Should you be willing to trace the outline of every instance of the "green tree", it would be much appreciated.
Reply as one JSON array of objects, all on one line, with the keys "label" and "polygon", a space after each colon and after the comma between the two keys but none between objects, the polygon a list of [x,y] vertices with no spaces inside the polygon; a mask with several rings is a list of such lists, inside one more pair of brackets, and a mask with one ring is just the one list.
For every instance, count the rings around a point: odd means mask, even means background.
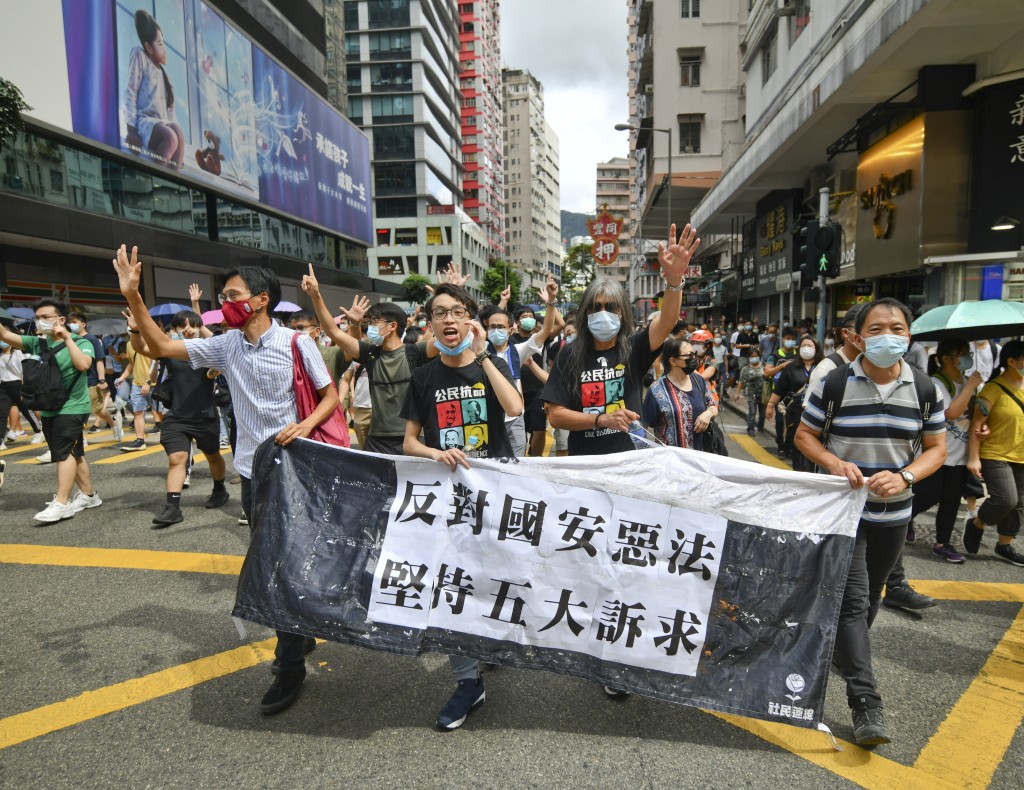
[{"label": "green tree", "polygon": [[496,304],[500,301],[501,293],[507,285],[511,288],[509,307],[518,303],[522,281],[521,273],[505,261],[498,259],[493,259],[484,274],[481,289],[491,303]]},{"label": "green tree", "polygon": [[19,131],[25,128],[21,113],[33,109],[25,102],[21,92],[14,84],[0,76],[0,147],[7,145]]},{"label": "green tree", "polygon": [[426,276],[417,274],[411,274],[404,279],[401,284],[405,294],[405,300],[412,304],[423,305],[430,297],[431,293],[428,287],[433,285],[432,281]]},{"label": "green tree", "polygon": [[597,273],[597,266],[590,244],[582,243],[571,247],[562,264],[562,274],[561,278],[562,292],[562,297],[565,301],[577,303],[583,291],[595,277]]}]

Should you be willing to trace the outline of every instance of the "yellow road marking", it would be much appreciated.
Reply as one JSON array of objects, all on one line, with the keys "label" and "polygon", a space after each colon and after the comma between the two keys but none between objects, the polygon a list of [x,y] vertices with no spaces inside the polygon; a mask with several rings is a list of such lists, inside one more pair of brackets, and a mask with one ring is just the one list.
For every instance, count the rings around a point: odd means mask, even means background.
[{"label": "yellow road marking", "polygon": [[11,447],[5,450],[0,451],[0,457],[2,457],[37,450],[37,452],[43,452],[48,448],[44,441],[37,444],[28,443]]},{"label": "yellow road marking", "polygon": [[[104,442],[90,443],[84,450],[85,453],[98,449],[102,449],[118,443],[115,441],[111,441],[109,442]],[[44,463],[34,458],[13,462],[18,465],[35,464]],[[47,447],[44,443],[43,445],[37,445],[37,447]]]},{"label": "yellow road marking", "polygon": [[[199,452],[194,455],[193,459],[193,463],[197,464],[205,462],[208,460],[204,453]],[[229,448],[221,448],[220,451],[221,456],[229,455],[233,451]]]},{"label": "yellow road marking", "polygon": [[781,469],[792,471],[792,466],[764,449],[753,438],[743,434],[729,434],[727,435],[739,444],[739,445],[757,461],[764,465],[770,466]]},{"label": "yellow road marking", "polygon": [[1001,583],[945,581],[929,580],[914,580],[912,583],[915,589],[926,595],[944,600],[981,601],[1011,602],[1024,603],[1024,583]]},{"label": "yellow road marking", "polygon": [[144,676],[84,693],[78,696],[8,717],[0,720],[0,750],[4,748],[114,712],[146,702],[274,659],[275,637],[176,666]]},{"label": "yellow road marking", "polygon": [[77,547],[13,544],[0,544],[0,563],[82,567],[96,567],[164,571],[205,573],[238,576],[244,557],[235,555],[207,554],[142,550],[86,548]]},{"label": "yellow road marking", "polygon": [[129,452],[123,452],[118,455],[108,457],[95,462],[94,465],[123,463],[131,460],[134,458],[144,457],[158,453],[164,453],[163,445],[157,444],[151,445],[142,450]]}]

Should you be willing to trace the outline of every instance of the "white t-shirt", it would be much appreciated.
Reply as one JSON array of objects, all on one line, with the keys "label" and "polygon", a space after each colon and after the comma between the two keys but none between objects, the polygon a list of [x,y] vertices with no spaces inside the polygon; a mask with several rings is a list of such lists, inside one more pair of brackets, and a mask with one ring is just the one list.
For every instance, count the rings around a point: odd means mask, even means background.
[{"label": "white t-shirt", "polygon": [[354,408],[368,409],[372,408],[372,402],[370,392],[369,375],[358,362],[354,364],[353,382],[354,380],[353,400],[352,404]]},{"label": "white t-shirt", "polygon": [[[17,381],[23,381],[22,360],[25,354],[19,349],[15,348],[11,348],[9,353],[0,353],[0,382]],[[7,415],[3,415],[4,423]]]},{"label": "white t-shirt", "polygon": [[987,382],[991,376],[995,363],[993,351],[993,346],[990,340],[982,347],[975,341],[971,341],[969,344],[974,360],[974,366],[965,373],[965,377],[969,377],[973,372],[978,371],[981,375],[983,381]]},{"label": "white t-shirt", "polygon": [[[819,380],[820,380],[839,366],[828,358],[829,354],[824,359],[816,365],[810,375],[803,397],[803,407],[806,408],[808,404],[810,393]],[[847,365],[854,360],[848,358],[841,347],[837,352]]]},{"label": "white t-shirt", "polygon": [[738,330],[735,332],[733,332],[730,338],[730,347],[734,356],[738,358],[741,357],[742,349],[736,348],[736,344],[738,339],[739,332]]},{"label": "white t-shirt", "polygon": [[[510,351],[513,345],[519,355],[520,363],[529,356],[543,352],[543,345],[535,340],[536,335],[531,335],[527,340],[517,344],[507,344],[504,352],[495,352],[498,356],[505,360],[511,371],[513,368]],[[522,394],[521,382],[520,378],[516,376],[515,382],[517,388]],[[511,422],[518,418],[505,415],[505,423]]]},{"label": "white t-shirt", "polygon": [[[964,413],[954,420],[946,419],[946,444],[947,456],[943,466],[965,466],[967,461],[968,441],[971,420],[970,410],[965,408]],[[954,393],[950,393],[944,381],[937,376],[933,376],[938,392],[941,397],[941,407],[943,411],[948,409],[953,400],[962,392],[966,383],[966,379],[960,382],[954,382]]]}]

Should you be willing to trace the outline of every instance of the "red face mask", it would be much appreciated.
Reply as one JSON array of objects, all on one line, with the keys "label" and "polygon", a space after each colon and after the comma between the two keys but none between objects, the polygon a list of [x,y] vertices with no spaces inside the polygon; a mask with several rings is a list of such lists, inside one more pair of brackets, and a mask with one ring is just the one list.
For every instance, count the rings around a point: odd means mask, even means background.
[{"label": "red face mask", "polygon": [[231,328],[236,329],[241,328],[254,313],[248,301],[228,302],[221,304],[221,311],[226,324]]}]

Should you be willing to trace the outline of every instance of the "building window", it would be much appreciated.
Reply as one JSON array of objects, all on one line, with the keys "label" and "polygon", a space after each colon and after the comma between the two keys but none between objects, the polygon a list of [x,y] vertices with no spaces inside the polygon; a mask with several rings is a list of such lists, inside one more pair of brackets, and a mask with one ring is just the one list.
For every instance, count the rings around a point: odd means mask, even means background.
[{"label": "building window", "polygon": [[789,37],[789,45],[792,46],[809,24],[810,18],[810,0],[791,0],[790,4],[794,7],[794,11],[793,15],[788,17]]},{"label": "building window", "polygon": [[345,36],[345,54],[348,59],[356,60],[360,58],[361,53],[360,46],[360,36],[357,34],[349,34]]},{"label": "building window", "polygon": [[410,90],[412,86],[412,63],[388,63],[371,66],[370,72],[371,84],[371,89],[375,91],[395,91]]},{"label": "building window", "polygon": [[701,60],[700,56],[686,55],[680,57],[680,86],[685,87],[696,87],[700,85],[700,76]]},{"label": "building window", "polygon": [[410,15],[409,0],[368,0],[368,15],[369,27],[373,28],[394,27],[408,27],[410,23]]},{"label": "building window", "polygon": [[359,21],[358,4],[357,0],[345,0],[344,5],[344,29],[348,31],[359,29]]},{"label": "building window", "polygon": [[688,154],[695,154],[701,152],[701,127],[703,119],[702,115],[680,115],[679,120],[679,153]]},{"label": "building window", "polygon": [[350,94],[362,92],[362,68],[359,65],[347,67],[346,75],[347,89]]},{"label": "building window", "polygon": [[762,46],[761,55],[762,77],[763,84],[767,82],[777,68],[777,31],[773,28]]},{"label": "building window", "polygon": [[700,0],[680,0],[681,4],[681,18],[699,18],[700,14]]},{"label": "building window", "polygon": [[412,53],[410,32],[405,31],[388,31],[390,32],[370,33],[369,38],[369,51],[371,60],[400,60],[410,58]]},{"label": "building window", "polygon": [[394,96],[375,96],[371,98],[371,108],[373,121],[406,122],[413,120],[413,95],[396,95]]},{"label": "building window", "polygon": [[51,190],[55,192],[64,192],[64,180],[63,173],[55,170],[49,170]]}]

